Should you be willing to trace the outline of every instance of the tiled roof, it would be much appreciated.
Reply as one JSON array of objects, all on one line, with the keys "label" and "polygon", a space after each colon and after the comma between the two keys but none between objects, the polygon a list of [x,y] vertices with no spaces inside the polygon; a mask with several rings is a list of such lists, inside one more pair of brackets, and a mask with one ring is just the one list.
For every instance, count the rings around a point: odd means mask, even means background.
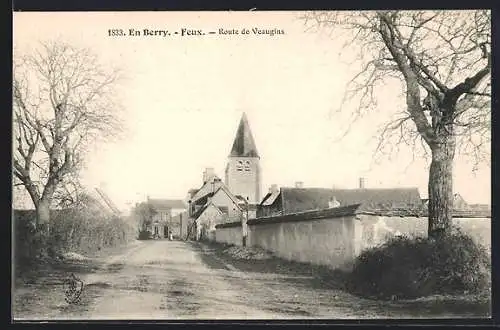
[{"label": "tiled roof", "polygon": [[417,188],[401,188],[379,189],[338,189],[316,188],[280,188],[283,195],[284,207],[286,213],[300,212],[309,210],[320,209],[324,209],[329,207],[329,201],[334,198],[343,206],[357,204],[362,204],[360,210],[366,211],[375,210],[406,209],[422,209],[422,204],[420,196]]},{"label": "tiled roof", "polygon": [[309,210],[324,209],[328,208],[329,204],[328,204],[333,195],[332,190],[325,188],[280,188],[284,205],[283,205],[285,213],[291,213],[307,211]]},{"label": "tiled roof", "polygon": [[247,118],[245,113],[243,113],[233,144],[230,154],[230,157],[259,157],[255,143],[249,126]]},{"label": "tiled roof", "polygon": [[387,188],[385,189],[337,189],[333,190],[333,194],[338,201],[343,205],[362,203],[361,209],[365,210],[378,209],[388,210],[393,209],[422,209],[422,202],[418,188]]},{"label": "tiled roof", "polygon": [[186,207],[185,203],[181,200],[165,199],[148,199],[148,204],[152,206],[154,208],[158,210],[175,209],[185,209]]}]

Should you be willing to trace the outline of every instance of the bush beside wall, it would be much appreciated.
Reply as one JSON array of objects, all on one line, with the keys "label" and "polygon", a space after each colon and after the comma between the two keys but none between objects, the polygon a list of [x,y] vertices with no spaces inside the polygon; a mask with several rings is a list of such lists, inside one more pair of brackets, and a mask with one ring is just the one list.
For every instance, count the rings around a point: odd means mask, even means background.
[{"label": "bush beside wall", "polygon": [[441,240],[418,237],[414,238],[404,237],[393,238],[382,245],[362,252],[356,259],[353,269],[347,276],[347,286],[350,291],[357,294],[374,298],[389,299],[409,299],[436,294],[450,294],[481,293],[488,292],[491,287],[491,263],[490,256],[485,248],[475,243],[471,237],[459,231],[457,231]]}]

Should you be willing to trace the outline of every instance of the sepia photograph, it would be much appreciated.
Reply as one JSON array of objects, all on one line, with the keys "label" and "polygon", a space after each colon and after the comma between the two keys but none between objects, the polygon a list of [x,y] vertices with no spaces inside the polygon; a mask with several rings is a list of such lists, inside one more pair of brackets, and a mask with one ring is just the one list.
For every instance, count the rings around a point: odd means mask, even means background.
[{"label": "sepia photograph", "polygon": [[259,11],[13,12],[12,149],[12,255],[11,321],[170,320],[286,320],[491,319],[491,10]]}]

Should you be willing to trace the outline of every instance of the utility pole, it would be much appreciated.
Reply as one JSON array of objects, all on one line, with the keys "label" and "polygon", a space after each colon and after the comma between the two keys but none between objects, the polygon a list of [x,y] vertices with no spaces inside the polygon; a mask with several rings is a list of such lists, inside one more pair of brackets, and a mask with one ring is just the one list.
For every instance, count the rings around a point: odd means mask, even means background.
[{"label": "utility pole", "polygon": [[245,201],[245,209],[246,213],[244,217],[242,217],[242,246],[245,247],[246,247],[247,239],[247,235],[248,231],[247,227],[248,217],[249,206],[248,197],[247,198]]}]

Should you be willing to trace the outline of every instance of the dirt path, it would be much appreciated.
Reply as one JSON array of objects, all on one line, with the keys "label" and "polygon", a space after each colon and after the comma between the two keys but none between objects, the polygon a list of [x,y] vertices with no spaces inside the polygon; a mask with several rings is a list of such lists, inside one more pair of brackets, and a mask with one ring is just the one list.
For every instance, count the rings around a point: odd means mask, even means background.
[{"label": "dirt path", "polygon": [[149,241],[139,248],[131,251],[120,257],[114,258],[108,264],[121,269],[117,273],[93,274],[90,284],[105,283],[110,285],[95,302],[92,309],[88,314],[88,318],[123,319],[179,319],[236,318],[283,317],[281,315],[246,306],[239,295],[238,291],[222,278],[217,271],[209,268],[201,261],[199,254],[184,242],[168,241]]},{"label": "dirt path", "polygon": [[[402,308],[354,297],[341,291],[319,285],[307,276],[247,271],[242,271],[216,256],[210,249],[201,244],[162,240],[158,241],[141,241],[127,248],[117,256],[104,258],[98,268],[84,274],[76,274],[86,283],[81,303],[74,305],[66,304],[60,287],[40,286],[35,290],[24,287],[17,290],[16,301],[23,300],[18,296],[23,294],[27,305],[15,308],[15,317],[21,319],[115,319],[129,320],[134,319],[234,319],[354,318],[387,318],[436,317],[433,312]],[[440,317],[458,316],[449,314]]]}]

